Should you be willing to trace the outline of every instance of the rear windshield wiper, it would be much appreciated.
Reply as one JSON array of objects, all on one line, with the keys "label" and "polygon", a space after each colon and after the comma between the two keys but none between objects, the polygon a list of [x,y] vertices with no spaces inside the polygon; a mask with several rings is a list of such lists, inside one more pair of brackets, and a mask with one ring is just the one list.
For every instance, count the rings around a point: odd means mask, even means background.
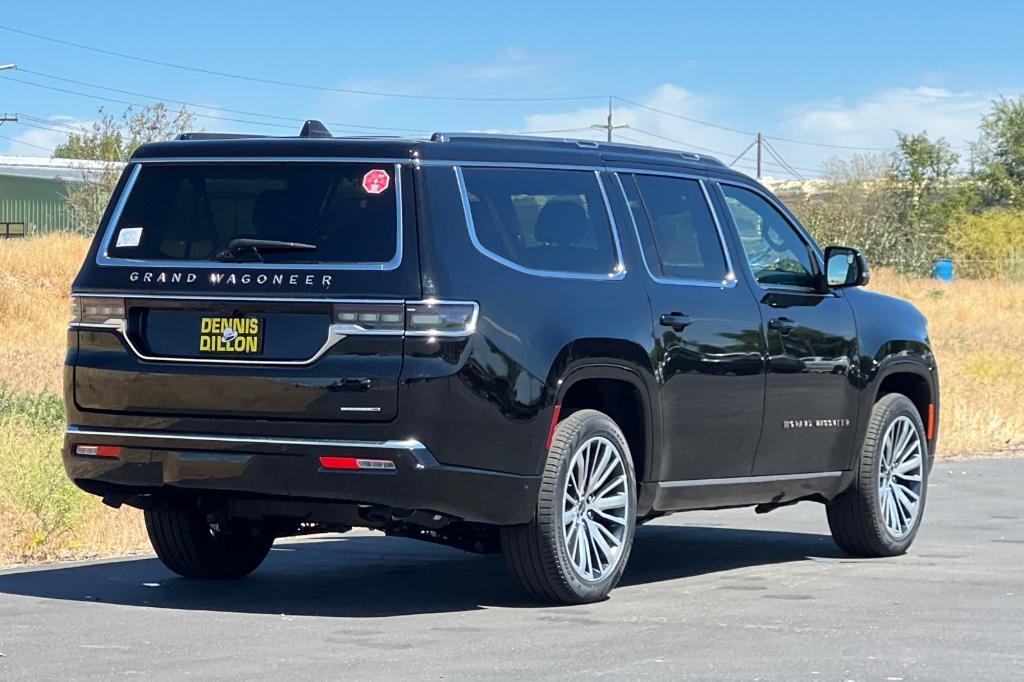
[{"label": "rear windshield wiper", "polygon": [[316,251],[318,247],[312,244],[282,241],[245,238],[237,238],[230,241],[212,256],[213,260],[221,261],[236,260],[246,256],[253,256],[262,262],[262,252]]}]

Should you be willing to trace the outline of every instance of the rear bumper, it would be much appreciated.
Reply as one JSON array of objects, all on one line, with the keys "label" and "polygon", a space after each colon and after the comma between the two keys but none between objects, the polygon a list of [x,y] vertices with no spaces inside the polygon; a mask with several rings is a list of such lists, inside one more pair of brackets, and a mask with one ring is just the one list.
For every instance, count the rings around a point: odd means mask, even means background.
[{"label": "rear bumper", "polygon": [[[441,465],[419,441],[349,441],[275,438],[100,429],[68,426],[62,454],[67,475],[81,488],[96,494],[159,494],[163,492],[205,492],[225,495],[258,496],[365,504],[441,513],[467,521],[503,525],[524,523],[533,518],[540,478],[479,469]],[[384,459],[394,463],[394,470],[328,470],[320,465],[321,456]],[[118,457],[76,455],[77,445],[119,446]]]}]

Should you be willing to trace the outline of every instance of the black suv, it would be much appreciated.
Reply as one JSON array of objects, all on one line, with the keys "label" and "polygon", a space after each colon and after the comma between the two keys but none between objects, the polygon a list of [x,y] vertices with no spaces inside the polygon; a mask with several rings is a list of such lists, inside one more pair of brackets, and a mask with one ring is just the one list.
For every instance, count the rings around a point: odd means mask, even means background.
[{"label": "black suv", "polygon": [[676,511],[754,505],[762,512],[803,500],[823,502],[837,544],[855,556],[890,556],[906,551],[920,526],[937,427],[938,382],[924,318],[911,304],[864,290],[868,266],[853,248],[820,249],[787,209],[762,186],[711,158],[675,151],[588,141],[439,133],[427,140],[333,137],[312,121],[297,138],[197,134],[141,147],[128,162],[74,287],[65,376],[68,423],[63,458],[69,477],[110,504],[142,507],[155,551],[170,570],[192,578],[236,578],[257,569],[276,537],[363,527],[482,552],[501,551],[524,589],[540,600],[574,603],[602,599],[617,582],[627,563],[636,524]]}]

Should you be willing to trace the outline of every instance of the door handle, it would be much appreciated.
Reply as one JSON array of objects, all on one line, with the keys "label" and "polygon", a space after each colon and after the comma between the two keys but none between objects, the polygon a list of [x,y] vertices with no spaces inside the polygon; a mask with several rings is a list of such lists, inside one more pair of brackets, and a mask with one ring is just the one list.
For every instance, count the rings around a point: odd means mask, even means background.
[{"label": "door handle", "polygon": [[798,325],[794,320],[786,317],[780,317],[769,320],[768,324],[768,328],[779,332],[783,335],[787,335],[795,329]]},{"label": "door handle", "polygon": [[671,312],[673,313],[662,314],[660,317],[660,325],[670,327],[678,333],[693,322],[692,318],[688,315],[678,312]]}]

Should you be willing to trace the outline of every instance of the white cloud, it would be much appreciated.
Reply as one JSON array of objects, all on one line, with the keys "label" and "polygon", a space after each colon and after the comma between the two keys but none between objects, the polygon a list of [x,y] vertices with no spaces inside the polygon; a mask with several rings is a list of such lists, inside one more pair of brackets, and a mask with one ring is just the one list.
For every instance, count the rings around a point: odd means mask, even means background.
[{"label": "white cloud", "polygon": [[[686,118],[725,123],[724,100],[714,96],[703,94],[672,84],[663,84],[639,100],[640,106],[625,104],[617,100],[613,102],[613,124],[628,126],[613,132],[613,139],[633,143],[680,148],[716,155],[728,161],[753,139],[744,135],[714,128],[656,112],[644,107],[669,111]],[[523,132],[566,131],[565,135],[592,139],[604,139],[605,131],[590,126],[605,124],[608,116],[607,106],[595,106],[562,113],[541,113],[528,116],[524,122]]]},{"label": "white cloud", "polygon": [[[813,175],[831,157],[848,157],[856,150],[795,144],[772,139],[772,135],[847,147],[890,149],[896,144],[895,130],[914,132],[926,130],[932,138],[943,137],[956,148],[977,139],[977,128],[982,115],[988,111],[997,92],[959,91],[923,85],[917,87],[881,90],[857,99],[816,100],[796,104],[778,122],[764,121],[765,134],[785,160],[806,175]],[[714,128],[651,111],[642,107],[625,105],[617,101],[613,109],[614,124],[628,124],[630,128],[615,131],[613,139],[711,154],[729,163],[753,141],[753,137]],[[681,116],[741,129],[753,126],[735,122],[728,116],[728,101],[713,95],[698,93],[675,84],[663,84],[639,100],[639,104],[675,113]],[[603,139],[604,131],[590,128],[605,123],[608,108],[596,106],[559,113],[538,113],[525,118],[523,132],[567,131],[546,133],[591,139]],[[766,152],[766,176],[789,177]],[[754,152],[749,152],[736,166],[741,170],[752,172]]]},{"label": "white cloud", "polygon": [[563,62],[563,58],[550,56],[540,57],[514,47],[508,47],[496,55],[490,60],[484,63],[473,65],[452,66],[441,69],[437,74],[444,78],[450,78],[481,81],[497,81],[523,78],[538,75],[544,69],[549,69],[553,62]]},{"label": "white cloud", "polygon": [[[777,128],[783,136],[848,146],[891,148],[896,143],[895,130],[913,133],[926,131],[932,139],[942,137],[955,147],[961,147],[977,139],[978,125],[982,116],[990,109],[992,100],[998,96],[996,92],[959,91],[927,86],[882,90],[853,101],[839,99],[806,103],[795,108],[792,114],[780,122]],[[806,148],[800,149],[795,145],[779,142],[780,151],[800,157],[803,163],[819,164],[830,156],[850,153],[837,150]]]},{"label": "white cloud", "polygon": [[64,126],[73,126],[79,128],[84,128],[90,126],[91,122],[78,120],[71,116],[65,115],[56,115],[48,117],[47,122],[23,119],[22,124],[7,123],[0,127],[0,134],[10,138],[1,141],[7,144],[4,154],[26,156],[50,156],[54,148],[67,140],[67,136],[72,130]]}]

